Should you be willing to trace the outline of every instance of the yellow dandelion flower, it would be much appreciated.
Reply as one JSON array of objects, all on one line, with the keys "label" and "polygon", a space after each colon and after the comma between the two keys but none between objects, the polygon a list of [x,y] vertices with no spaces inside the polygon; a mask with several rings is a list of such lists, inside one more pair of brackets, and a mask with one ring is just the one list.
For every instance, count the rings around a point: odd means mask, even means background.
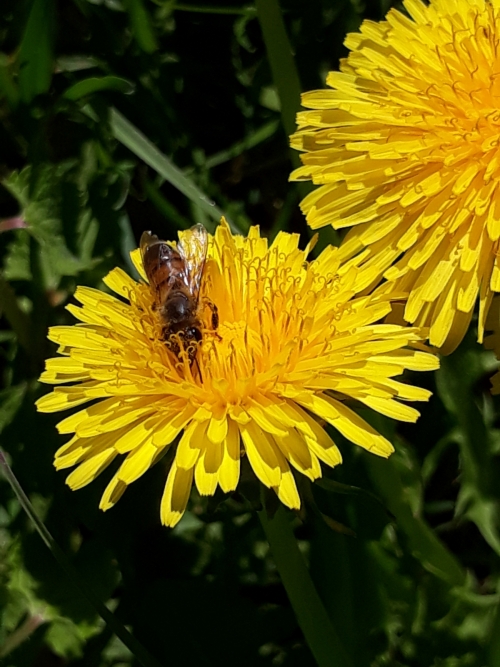
[{"label": "yellow dandelion flower", "polygon": [[391,310],[387,295],[355,297],[356,267],[339,274],[338,249],[329,247],[314,261],[306,261],[309,249],[299,250],[297,234],[280,233],[270,246],[254,226],[246,238],[232,235],[224,220],[209,241],[199,303],[208,298],[218,308],[218,330],[212,331],[211,310],[202,308],[202,337],[195,361],[186,354],[174,354],[164,342],[153,290],[147,283],[138,250],[131,255],[145,282],[136,282],[117,267],[104,280],[120,298],[86,287],[79,287],[74,295],[81,305],[67,308],[82,324],[50,328],[49,338],[60,345],[59,357],[48,360],[41,381],[62,385],[38,401],[38,409],[47,413],[94,402],[58,423],[59,433],[74,435],[55,455],[57,469],[77,466],[66,480],[73,490],[92,482],[116,457],[125,456],[105,491],[100,506],[104,511],[116,503],[129,484],[141,477],[171,446],[173,455],[161,504],[161,521],[173,527],[185,511],[193,481],[201,495],[213,495],[219,485],[225,493],[237,489],[241,456],[246,456],[257,478],[292,509],[301,506],[293,469],[313,480],[321,476],[321,462],[333,467],[342,461],[339,450],[321,423],[327,422],[355,444],[387,458],[394,448],[342,400],[348,397],[392,418],[413,422],[419,414],[414,408],[398,401],[428,400],[429,392],[393,379],[405,370],[433,370],[439,365],[435,356],[411,346],[422,338],[417,329],[379,323]]},{"label": "yellow dandelion flower", "polygon": [[321,187],[309,194],[301,204],[313,229],[329,224],[338,229],[352,226],[341,247],[340,258],[364,268],[359,282],[367,287],[384,276],[389,283],[388,288],[409,293],[404,316],[408,322],[429,328],[429,341],[447,354],[459,344],[469,324],[476,301],[480,302],[479,337],[482,341],[485,320],[493,293],[500,291],[499,240],[500,236],[500,0],[430,0],[429,6],[420,0],[403,0],[410,18],[392,9],[383,22],[364,21],[359,33],[347,35],[346,45],[351,51],[337,72],[330,73],[326,83],[333,89],[305,93],[302,104],[310,110],[298,114],[298,131],[292,138],[292,146],[304,152],[303,165],[291,175],[294,180],[310,179]]}]

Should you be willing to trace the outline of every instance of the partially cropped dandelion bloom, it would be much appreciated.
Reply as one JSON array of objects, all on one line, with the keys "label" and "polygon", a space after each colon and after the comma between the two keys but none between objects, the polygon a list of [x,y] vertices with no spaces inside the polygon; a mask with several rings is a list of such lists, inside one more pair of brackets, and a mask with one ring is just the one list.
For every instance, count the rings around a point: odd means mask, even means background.
[{"label": "partially cropped dandelion bloom", "polygon": [[[393,379],[405,370],[434,370],[438,363],[432,354],[408,346],[421,340],[417,329],[379,323],[392,309],[387,296],[355,297],[356,267],[339,274],[338,250],[328,246],[315,261],[307,261],[308,250],[298,249],[298,235],[281,232],[270,246],[254,226],[247,237],[233,236],[224,220],[209,241],[200,301],[208,299],[218,307],[218,331],[212,331],[210,308],[202,309],[204,320],[196,361],[190,365],[188,355],[174,355],[162,338],[162,328],[151,287],[145,282],[137,282],[117,267],[104,280],[120,298],[84,286],[77,289],[75,297],[83,305],[67,307],[82,324],[52,327],[49,337],[59,345],[60,356],[49,360],[41,381],[62,385],[38,401],[38,409],[47,413],[94,402],[58,424],[59,433],[74,435],[56,454],[55,464],[58,469],[77,466],[66,480],[73,490],[84,486],[97,477],[116,457],[123,457],[99,504],[104,511],[114,505],[128,486],[140,477],[172,447],[172,459],[161,504],[161,520],[173,527],[185,511],[193,481],[201,495],[213,495],[219,485],[225,493],[237,489],[241,457],[246,456],[257,478],[267,487],[274,489],[281,501],[290,508],[299,508],[300,500],[292,468],[312,480],[321,476],[321,462],[333,467],[342,461],[340,452],[323,425],[326,421],[352,442],[386,458],[394,447],[343,402],[348,397],[395,419],[413,422],[419,414],[414,408],[398,401],[427,400],[430,392]],[[138,251],[131,256],[145,279]]]},{"label": "partially cropped dandelion bloom", "polygon": [[329,224],[338,229],[352,226],[341,247],[339,258],[364,268],[358,284],[368,287],[384,276],[389,283],[387,288],[409,293],[404,315],[408,322],[430,328],[429,341],[447,354],[459,344],[469,324],[476,303],[479,298],[479,338],[481,342],[487,313],[494,292],[500,291],[499,239],[500,235],[500,0],[431,0],[428,6],[420,0],[403,0],[410,18],[392,9],[383,22],[364,21],[359,33],[347,35],[346,45],[351,51],[337,72],[330,73],[326,82],[332,89],[305,93],[302,104],[311,110],[298,114],[298,131],[292,138],[292,145],[303,152],[303,166],[294,172],[292,179],[310,179],[321,186],[306,197],[301,205],[313,229]]}]

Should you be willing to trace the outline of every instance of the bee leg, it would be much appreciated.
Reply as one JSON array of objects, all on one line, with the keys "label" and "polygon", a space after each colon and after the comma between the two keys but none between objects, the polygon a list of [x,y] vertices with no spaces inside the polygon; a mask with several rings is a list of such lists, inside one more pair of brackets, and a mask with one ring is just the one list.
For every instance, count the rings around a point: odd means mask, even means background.
[{"label": "bee leg", "polygon": [[211,319],[212,323],[212,327],[215,331],[218,328],[219,324],[219,318],[217,306],[215,304],[211,303],[212,316]]},{"label": "bee leg", "polygon": [[212,329],[215,330],[219,327],[219,321],[218,308],[213,302],[208,299],[204,299],[204,303],[211,311],[211,321]]},{"label": "bee leg", "polygon": [[192,362],[191,365],[192,367],[196,366],[196,368],[200,377],[200,379],[203,383],[203,379],[201,370],[197,357],[195,357]]}]

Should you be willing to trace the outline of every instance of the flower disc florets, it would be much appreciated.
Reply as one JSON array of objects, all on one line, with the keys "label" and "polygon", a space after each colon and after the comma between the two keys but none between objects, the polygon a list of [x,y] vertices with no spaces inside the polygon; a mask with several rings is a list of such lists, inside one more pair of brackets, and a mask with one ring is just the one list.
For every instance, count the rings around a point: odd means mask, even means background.
[{"label": "flower disc florets", "polygon": [[500,235],[500,3],[496,0],[431,0],[429,6],[418,0],[403,0],[411,19],[392,9],[383,22],[364,21],[359,34],[349,34],[345,43],[352,53],[341,64],[341,72],[330,72],[326,83],[333,89],[306,93],[302,103],[311,110],[298,114],[299,131],[292,137],[292,145],[305,153],[301,156],[304,166],[294,172],[293,179],[310,179],[321,186],[301,203],[313,229],[330,223],[336,228],[353,227],[343,242],[340,253],[341,261],[350,260],[364,269],[359,283],[368,286],[384,276],[391,284],[387,288],[410,293],[404,314],[406,321],[430,328],[429,341],[448,353],[457,346],[469,325],[476,301],[480,298],[479,337],[482,341],[485,320],[493,292],[500,291],[499,241]]},{"label": "flower disc florets", "polygon": [[[313,480],[321,476],[321,462],[334,466],[341,462],[340,451],[316,417],[331,424],[349,440],[383,457],[392,453],[392,445],[342,402],[349,397],[396,419],[415,421],[418,411],[396,400],[427,400],[429,392],[393,380],[405,369],[432,370],[438,365],[434,355],[404,347],[421,339],[418,330],[379,323],[391,310],[388,296],[355,298],[356,267],[339,273],[338,249],[327,247],[316,260],[307,262],[308,250],[298,249],[298,235],[280,233],[270,247],[254,226],[247,237],[233,236],[224,220],[209,243],[200,299],[216,304],[219,320],[216,332],[212,329],[210,308],[202,308],[203,335],[194,364],[186,356],[179,358],[170,351],[161,336],[162,327],[150,285],[134,281],[120,269],[113,269],[104,282],[123,299],[81,286],[74,296],[83,305],[67,307],[81,325],[52,327],[49,337],[60,345],[60,357],[48,360],[43,382],[74,384],[58,387],[38,401],[38,409],[48,412],[71,408],[96,399],[93,404],[63,420],[57,427],[62,434],[75,434],[56,454],[56,468],[77,467],[66,480],[73,490],[89,483],[117,457],[125,456],[104,493],[100,508],[109,509],[129,486],[172,446],[176,447],[161,504],[161,518],[165,525],[175,526],[185,510],[193,480],[200,494],[213,495],[218,485],[227,493],[237,488],[241,456],[246,456],[258,479],[292,509],[301,506],[292,468]],[[136,250],[132,257],[145,278]]]}]

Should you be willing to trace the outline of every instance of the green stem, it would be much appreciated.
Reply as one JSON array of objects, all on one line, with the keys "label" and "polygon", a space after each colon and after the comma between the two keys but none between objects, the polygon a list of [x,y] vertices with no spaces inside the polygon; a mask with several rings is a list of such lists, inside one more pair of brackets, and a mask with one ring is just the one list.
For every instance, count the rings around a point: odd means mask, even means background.
[{"label": "green stem", "polygon": [[47,620],[42,613],[35,613],[29,615],[20,626],[9,636],[5,640],[0,649],[0,659],[3,658],[13,651],[31,636],[35,630],[47,621]]},{"label": "green stem", "polygon": [[164,667],[147,650],[116,618],[113,614],[92,591],[86,583],[82,581],[79,574],[38,516],[11,469],[2,451],[0,449],[0,467],[18,499],[21,506],[33,523],[38,533],[72,583],[88,601],[112,631],[134,655],[138,662],[145,667]]},{"label": "green stem", "polygon": [[311,579],[303,557],[299,549],[289,522],[288,515],[281,506],[271,520],[265,510],[258,513],[262,525],[268,541],[278,570],[292,606],[307,643],[319,667],[352,667],[352,663],[343,646],[335,630]]}]

